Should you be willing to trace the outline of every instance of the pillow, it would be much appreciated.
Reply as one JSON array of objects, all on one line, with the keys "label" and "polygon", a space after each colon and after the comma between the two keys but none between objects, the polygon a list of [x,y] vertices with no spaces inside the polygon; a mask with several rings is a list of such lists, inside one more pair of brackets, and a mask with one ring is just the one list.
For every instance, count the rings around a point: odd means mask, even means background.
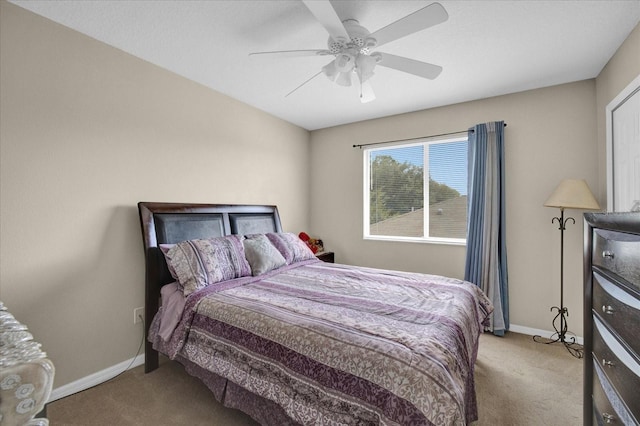
[{"label": "pillow", "polygon": [[292,233],[269,233],[265,235],[281,254],[285,259],[287,264],[292,264],[300,261],[314,259],[316,258],[314,254],[308,246],[296,235]]},{"label": "pillow", "polygon": [[265,235],[259,234],[243,241],[246,257],[251,268],[253,277],[283,266],[286,265],[286,260],[275,247],[271,244],[269,240]]},{"label": "pillow", "polygon": [[174,271],[179,282],[183,289],[184,295],[186,296],[211,284],[227,280],[251,275],[251,269],[246,259],[241,237],[234,235],[209,239],[200,239],[181,242],[170,248],[166,254],[167,262]]},{"label": "pillow", "polygon": [[175,244],[159,244],[159,247],[165,258],[167,265],[169,271],[172,277],[177,280],[177,275],[168,258],[167,259],[167,254],[171,248],[175,246]]}]

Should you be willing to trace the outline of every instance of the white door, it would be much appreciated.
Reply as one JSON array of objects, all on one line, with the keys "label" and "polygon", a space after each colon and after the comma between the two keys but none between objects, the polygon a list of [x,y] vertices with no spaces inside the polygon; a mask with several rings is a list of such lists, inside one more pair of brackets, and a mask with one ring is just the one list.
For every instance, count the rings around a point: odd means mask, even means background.
[{"label": "white door", "polygon": [[608,211],[627,212],[640,207],[640,75],[607,106],[607,151]]}]

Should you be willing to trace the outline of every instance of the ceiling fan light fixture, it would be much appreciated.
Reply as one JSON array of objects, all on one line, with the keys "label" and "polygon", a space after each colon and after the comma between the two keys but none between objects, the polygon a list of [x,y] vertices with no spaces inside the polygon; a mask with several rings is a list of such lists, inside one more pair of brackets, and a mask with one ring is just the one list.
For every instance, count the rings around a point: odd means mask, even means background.
[{"label": "ceiling fan light fixture", "polygon": [[353,69],[345,72],[341,71],[336,65],[336,59],[322,68],[323,73],[330,81],[334,82],[339,85],[344,86],[351,86],[351,74],[353,73]]},{"label": "ceiling fan light fixture", "polygon": [[339,85],[344,86],[346,87],[351,86],[351,76],[352,72],[340,72],[336,80],[334,81]]},{"label": "ceiling fan light fixture", "polygon": [[346,53],[342,53],[337,55],[335,61],[335,67],[338,71],[343,72],[349,72],[354,68],[356,59],[353,55]]},{"label": "ceiling fan light fixture", "polygon": [[377,62],[376,58],[371,56],[363,55],[359,55],[356,59],[356,64],[355,68],[359,78],[361,82],[365,82],[374,75],[374,69]]},{"label": "ceiling fan light fixture", "polygon": [[331,81],[335,81],[338,76],[338,70],[336,69],[335,60],[334,60],[329,63],[329,64],[325,65],[322,69],[323,74]]}]

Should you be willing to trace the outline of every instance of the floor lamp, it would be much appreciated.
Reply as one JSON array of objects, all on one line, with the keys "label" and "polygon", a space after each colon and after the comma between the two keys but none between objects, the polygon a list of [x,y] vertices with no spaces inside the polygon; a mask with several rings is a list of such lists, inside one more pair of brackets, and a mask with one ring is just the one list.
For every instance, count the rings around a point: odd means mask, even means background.
[{"label": "floor lamp", "polygon": [[578,358],[582,358],[583,354],[582,347],[575,342],[575,337],[567,338],[568,325],[567,324],[568,309],[564,305],[563,293],[564,233],[567,221],[572,221],[575,225],[575,219],[571,217],[564,217],[564,209],[584,209],[595,210],[600,209],[599,205],[592,194],[585,180],[573,179],[565,179],[559,184],[543,206],[550,207],[560,208],[560,216],[552,218],[552,223],[557,221],[559,226],[560,233],[560,306],[552,306],[551,313],[556,309],[557,313],[552,322],[555,332],[549,339],[545,339],[540,336],[533,336],[534,341],[542,343],[550,344],[558,342],[562,343],[572,355]]}]

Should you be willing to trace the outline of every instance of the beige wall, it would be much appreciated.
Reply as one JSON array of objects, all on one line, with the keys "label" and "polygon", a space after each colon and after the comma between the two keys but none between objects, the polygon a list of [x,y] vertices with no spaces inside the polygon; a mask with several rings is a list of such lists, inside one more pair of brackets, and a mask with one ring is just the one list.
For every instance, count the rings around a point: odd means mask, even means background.
[{"label": "beige wall", "polygon": [[[477,123],[504,119],[508,125],[505,131],[507,238],[511,323],[525,327],[548,331],[552,317],[549,307],[559,304],[559,231],[550,221],[560,211],[543,207],[543,202],[563,178],[585,178],[593,189],[598,180],[595,113],[595,81],[579,82],[332,128],[312,132],[311,231],[323,238],[326,246],[335,251],[338,262],[439,274],[463,278],[464,272],[465,247],[418,243],[398,243],[362,240],[362,151],[351,146],[355,144],[417,137],[466,129]],[[582,334],[582,227],[580,211],[571,211],[578,220],[576,225],[570,225],[565,237],[565,260],[566,304],[569,308],[571,331]]]},{"label": "beige wall", "polygon": [[308,228],[309,140],[308,132],[5,2],[0,0],[0,88],[1,92],[0,117],[0,298],[20,320],[27,325],[56,365],[55,388],[134,357],[141,338],[141,325],[133,325],[133,309],[144,305],[143,253],[136,205],[137,201],[156,201],[278,204],[285,229],[294,232]]}]

